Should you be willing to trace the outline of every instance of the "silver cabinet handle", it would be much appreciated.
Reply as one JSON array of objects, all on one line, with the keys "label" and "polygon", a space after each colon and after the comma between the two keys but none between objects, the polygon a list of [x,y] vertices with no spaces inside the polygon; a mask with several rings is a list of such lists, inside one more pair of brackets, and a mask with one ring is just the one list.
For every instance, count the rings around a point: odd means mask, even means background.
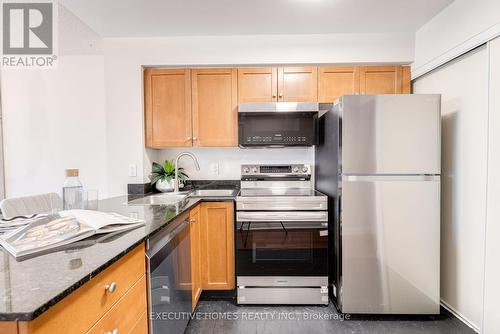
[{"label": "silver cabinet handle", "polygon": [[191,137],[187,137],[186,139],[187,141],[191,140]]},{"label": "silver cabinet handle", "polygon": [[106,332],[106,334],[119,334],[119,330],[118,329],[114,329],[111,331]]},{"label": "silver cabinet handle", "polygon": [[193,140],[197,140],[197,137],[193,137]]},{"label": "silver cabinet handle", "polygon": [[[112,283],[105,286],[105,290],[110,293],[112,293],[116,291],[117,285],[115,282],[112,282]],[[114,331],[113,334],[115,334]]]}]

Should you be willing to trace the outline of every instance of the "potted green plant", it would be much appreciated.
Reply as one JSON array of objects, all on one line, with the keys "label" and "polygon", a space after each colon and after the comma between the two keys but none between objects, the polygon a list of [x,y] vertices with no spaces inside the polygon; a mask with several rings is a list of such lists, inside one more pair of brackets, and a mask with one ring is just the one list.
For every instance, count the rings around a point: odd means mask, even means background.
[{"label": "potted green plant", "polygon": [[[172,160],[166,160],[161,164],[153,162],[152,168],[152,172],[149,177],[151,182],[151,185],[155,185],[157,190],[164,192],[169,192],[174,190],[175,170],[175,165]],[[189,177],[184,171],[183,167],[178,167],[178,176],[181,183]]]}]

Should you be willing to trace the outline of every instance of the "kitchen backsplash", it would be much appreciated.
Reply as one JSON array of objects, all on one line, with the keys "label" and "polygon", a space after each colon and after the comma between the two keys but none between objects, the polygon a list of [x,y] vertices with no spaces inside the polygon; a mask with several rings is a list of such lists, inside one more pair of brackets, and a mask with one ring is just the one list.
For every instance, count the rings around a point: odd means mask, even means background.
[{"label": "kitchen backsplash", "polygon": [[180,152],[191,152],[198,158],[200,166],[200,171],[196,171],[193,163],[189,157],[183,157],[180,161],[180,166],[184,168],[189,177],[194,180],[216,179],[237,180],[240,178],[240,164],[279,164],[302,163],[314,165],[314,147],[307,147],[305,148],[264,148],[252,149],[230,148],[187,148],[156,150],[148,150],[148,155],[151,161],[162,161],[166,159],[174,159]]}]

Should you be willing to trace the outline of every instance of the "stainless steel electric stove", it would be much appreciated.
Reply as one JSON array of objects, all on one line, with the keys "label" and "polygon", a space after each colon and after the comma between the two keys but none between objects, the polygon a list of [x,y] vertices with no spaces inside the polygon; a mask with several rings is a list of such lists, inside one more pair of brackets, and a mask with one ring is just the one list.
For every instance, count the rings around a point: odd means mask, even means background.
[{"label": "stainless steel electric stove", "polygon": [[311,166],[302,164],[291,165],[241,165],[241,190],[237,200],[237,300],[239,304],[328,304],[328,266],[327,262],[328,246],[328,225],[327,196],[313,189],[311,177]]}]

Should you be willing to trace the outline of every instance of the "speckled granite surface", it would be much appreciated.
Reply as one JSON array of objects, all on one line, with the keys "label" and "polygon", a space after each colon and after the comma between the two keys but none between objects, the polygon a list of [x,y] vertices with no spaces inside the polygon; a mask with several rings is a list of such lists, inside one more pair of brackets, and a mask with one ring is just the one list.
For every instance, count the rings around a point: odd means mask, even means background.
[{"label": "speckled granite surface", "polygon": [[231,200],[233,197],[207,198],[189,198],[175,205],[155,206],[140,206],[127,204],[132,198],[124,196],[99,201],[99,211],[115,212],[128,216],[140,217],[146,221],[145,225],[134,230],[115,235],[102,235],[77,242],[46,254],[22,260],[17,260],[0,247],[0,321],[26,321],[34,319],[76,289],[105,269],[157,231],[165,228],[180,215],[202,201],[210,201]]}]

